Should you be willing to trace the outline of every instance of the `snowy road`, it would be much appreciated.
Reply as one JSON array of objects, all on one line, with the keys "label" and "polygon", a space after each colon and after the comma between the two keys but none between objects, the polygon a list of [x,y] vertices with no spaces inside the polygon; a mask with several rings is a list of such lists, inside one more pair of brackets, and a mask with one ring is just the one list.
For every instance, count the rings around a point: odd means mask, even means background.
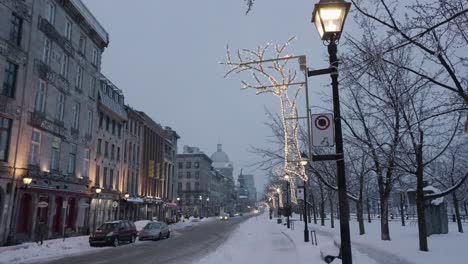
[{"label": "snowy road", "polygon": [[196,262],[202,257],[214,250],[226,240],[233,230],[237,229],[238,225],[249,217],[240,217],[232,218],[228,221],[222,221],[218,220],[202,224],[192,227],[187,227],[178,231],[175,235],[168,239],[160,241],[147,241],[130,245],[125,245],[115,248],[110,248],[87,254],[60,259],[53,261],[39,262],[42,264],[80,264],[84,263],[91,264],[112,264],[116,263],[135,264],[154,264],[161,263],[168,264],[175,263],[179,264]]}]

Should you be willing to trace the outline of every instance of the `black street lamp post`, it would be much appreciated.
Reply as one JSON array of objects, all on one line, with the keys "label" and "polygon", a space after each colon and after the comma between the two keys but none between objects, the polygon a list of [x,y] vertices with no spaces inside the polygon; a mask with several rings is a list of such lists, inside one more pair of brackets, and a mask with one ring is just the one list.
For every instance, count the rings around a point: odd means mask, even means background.
[{"label": "black street lamp post", "polygon": [[[344,157],[343,143],[338,83],[338,72],[337,43],[341,35],[346,17],[351,5],[343,0],[321,0],[315,6],[313,13],[312,21],[316,26],[322,40],[328,43],[328,49],[332,83],[333,104],[335,123],[335,129],[337,177],[340,217],[340,224],[341,246],[340,254],[342,259],[342,264],[352,264],[352,258],[349,223],[349,207],[347,197]],[[309,73],[309,77],[314,75]]]}]

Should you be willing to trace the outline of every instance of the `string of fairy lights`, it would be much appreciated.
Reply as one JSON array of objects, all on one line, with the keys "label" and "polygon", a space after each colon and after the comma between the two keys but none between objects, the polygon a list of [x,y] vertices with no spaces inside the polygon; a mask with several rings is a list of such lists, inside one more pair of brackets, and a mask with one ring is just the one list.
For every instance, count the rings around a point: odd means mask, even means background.
[{"label": "string of fairy lights", "polygon": [[[235,74],[247,76],[247,79],[241,79],[242,89],[248,89],[255,90],[257,94],[271,94],[279,99],[281,121],[283,128],[284,145],[283,147],[284,161],[281,168],[275,168],[275,173],[278,177],[291,176],[287,179],[290,183],[291,202],[297,203],[295,192],[295,176],[306,182],[307,180],[306,167],[299,162],[302,160],[299,139],[299,118],[297,108],[298,95],[304,84],[303,82],[297,82],[296,70],[292,67],[290,62],[297,57],[286,53],[290,44],[296,39],[292,37],[286,43],[279,45],[273,45],[269,43],[264,46],[258,46],[255,50],[243,49],[238,49],[234,56],[228,45],[226,62],[220,63],[228,67],[225,77]],[[273,59],[266,59],[266,55],[271,53]]]}]

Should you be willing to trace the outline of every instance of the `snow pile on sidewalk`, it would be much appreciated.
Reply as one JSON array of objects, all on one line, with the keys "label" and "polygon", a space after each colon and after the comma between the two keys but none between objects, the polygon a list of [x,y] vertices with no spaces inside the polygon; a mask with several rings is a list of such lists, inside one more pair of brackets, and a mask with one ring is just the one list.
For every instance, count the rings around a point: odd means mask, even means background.
[{"label": "snow pile on sidewalk", "polygon": [[[405,227],[401,226],[401,222],[397,221],[390,222],[390,233],[391,241],[382,241],[380,238],[380,223],[379,219],[375,219],[370,224],[366,222],[365,227],[366,234],[361,236],[359,232],[358,224],[355,220],[350,222],[351,236],[353,243],[353,254],[358,251],[369,256],[375,260],[380,264],[430,264],[451,263],[456,264],[463,263],[467,263],[468,255],[467,244],[468,246],[468,235],[457,232],[456,224],[450,222],[449,229],[449,233],[444,235],[432,235],[428,238],[429,252],[423,252],[419,251],[418,233],[417,224],[412,221],[406,223]],[[315,230],[322,235],[328,235],[328,237],[339,235],[339,220],[336,220],[334,230],[329,227],[328,220],[325,227],[318,225],[311,224],[310,228]],[[464,229],[468,228],[466,224]],[[302,229],[304,224],[301,224]]]},{"label": "snow pile on sidewalk", "polygon": [[57,239],[44,241],[43,245],[41,246],[33,242],[23,244],[19,247],[13,246],[17,249],[12,250],[5,248],[0,248],[2,250],[0,254],[0,264],[28,263],[32,263],[49,259],[51,260],[65,256],[69,256],[85,252],[89,253],[95,251],[101,250],[104,248],[93,248],[89,246],[88,236],[80,236],[78,237],[66,238],[66,240],[61,239]]},{"label": "snow pile on sidewalk", "polygon": [[[220,246],[217,250],[199,260],[196,264],[239,264],[254,263],[265,264],[318,263],[323,263],[320,256],[320,249],[333,246],[332,239],[318,235],[319,246],[314,246],[310,243],[304,243],[304,230],[299,228],[297,223],[295,230],[288,229],[283,225],[277,224],[275,219],[270,220],[267,214],[263,214],[252,218],[241,224],[238,229],[234,231],[227,241]],[[377,264],[365,256],[361,254],[357,254],[355,258],[359,264]],[[332,263],[339,263],[337,261]]]}]

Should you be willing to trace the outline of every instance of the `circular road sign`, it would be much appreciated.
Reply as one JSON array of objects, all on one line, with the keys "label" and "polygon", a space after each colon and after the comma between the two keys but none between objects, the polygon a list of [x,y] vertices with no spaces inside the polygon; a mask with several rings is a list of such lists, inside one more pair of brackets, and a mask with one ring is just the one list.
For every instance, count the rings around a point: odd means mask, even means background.
[{"label": "circular road sign", "polygon": [[315,120],[314,124],[317,129],[321,130],[325,130],[330,127],[331,122],[329,118],[328,117],[324,115],[319,115]]}]

